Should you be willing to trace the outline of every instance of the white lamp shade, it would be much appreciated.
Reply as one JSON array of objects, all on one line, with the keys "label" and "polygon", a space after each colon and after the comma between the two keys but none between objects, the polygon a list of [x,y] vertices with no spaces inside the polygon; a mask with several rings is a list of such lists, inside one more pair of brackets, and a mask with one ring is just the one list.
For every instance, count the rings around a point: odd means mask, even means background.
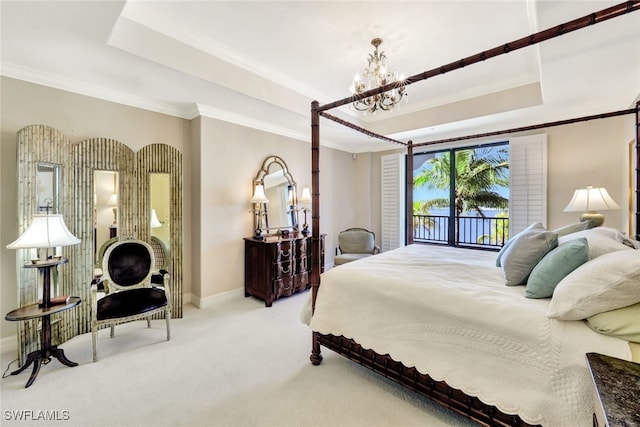
[{"label": "white lamp shade", "polygon": [[75,245],[80,243],[80,240],[76,237],[68,230],[61,214],[52,214],[50,215],[34,215],[31,224],[23,234],[15,241],[7,246],[8,249],[50,248],[54,247]]},{"label": "white lamp shade", "polygon": [[575,191],[572,199],[564,210],[564,212],[586,212],[612,210],[619,210],[620,206],[611,198],[605,188],[596,188],[589,186],[584,189],[579,189]]},{"label": "white lamp shade", "polygon": [[308,187],[304,187],[302,191],[302,192],[300,200],[301,202],[308,203],[312,201],[310,190]]},{"label": "white lamp shade", "polygon": [[117,206],[118,202],[117,195],[118,194],[114,193],[109,197],[107,204],[109,206]]},{"label": "white lamp shade", "polygon": [[261,184],[256,184],[255,187],[254,194],[251,200],[252,203],[268,203],[268,200],[265,194],[264,190],[264,186]]},{"label": "white lamp shade", "polygon": [[155,209],[152,209],[151,216],[151,224],[150,222],[151,228],[160,228],[162,225],[159,220],[156,213]]}]

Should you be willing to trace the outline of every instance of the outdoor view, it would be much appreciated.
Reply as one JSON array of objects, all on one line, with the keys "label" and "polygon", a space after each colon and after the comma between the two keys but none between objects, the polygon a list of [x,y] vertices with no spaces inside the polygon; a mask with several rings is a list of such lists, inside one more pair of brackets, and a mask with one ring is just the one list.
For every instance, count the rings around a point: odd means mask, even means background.
[{"label": "outdoor view", "polygon": [[[429,242],[471,246],[502,246],[508,238],[509,170],[509,144],[501,144],[476,148],[452,150],[441,152],[416,154],[414,158],[414,191],[413,196],[414,242]],[[451,158],[456,158],[452,166]],[[451,173],[454,166],[455,175]]]}]

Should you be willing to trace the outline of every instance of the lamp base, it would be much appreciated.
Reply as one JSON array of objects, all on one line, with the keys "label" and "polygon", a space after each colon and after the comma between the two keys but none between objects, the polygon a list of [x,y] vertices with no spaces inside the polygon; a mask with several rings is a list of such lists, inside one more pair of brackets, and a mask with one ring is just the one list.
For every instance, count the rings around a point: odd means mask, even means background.
[{"label": "lamp base", "polygon": [[590,222],[592,226],[592,228],[595,227],[602,226],[605,220],[605,217],[601,214],[594,211],[593,211],[582,214],[580,217],[580,221],[583,222]]}]

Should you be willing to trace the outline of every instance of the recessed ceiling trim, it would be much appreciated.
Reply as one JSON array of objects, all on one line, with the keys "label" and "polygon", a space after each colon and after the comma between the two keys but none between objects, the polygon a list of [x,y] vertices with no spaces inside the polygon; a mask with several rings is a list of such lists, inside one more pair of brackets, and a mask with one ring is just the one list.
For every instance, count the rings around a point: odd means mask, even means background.
[{"label": "recessed ceiling trim", "polygon": [[4,76],[74,93],[120,104],[186,119],[193,119],[196,115],[193,109],[181,109],[172,104],[152,100],[96,85],[45,72],[24,67],[14,64],[2,62],[0,74]]},{"label": "recessed ceiling trim", "polygon": [[293,131],[290,129],[246,116],[234,113],[206,105],[198,104],[196,105],[199,115],[210,118],[216,119],[227,122],[283,136],[306,142],[310,142],[310,134],[305,134]]}]

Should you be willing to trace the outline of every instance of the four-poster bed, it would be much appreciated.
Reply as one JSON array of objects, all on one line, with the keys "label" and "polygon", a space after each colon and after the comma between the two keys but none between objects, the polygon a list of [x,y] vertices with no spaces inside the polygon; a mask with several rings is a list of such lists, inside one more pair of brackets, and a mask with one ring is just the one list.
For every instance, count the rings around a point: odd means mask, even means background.
[{"label": "four-poster bed", "polygon": [[[530,412],[525,414],[526,422],[521,418],[518,407],[509,407],[499,398],[487,398],[487,394],[475,389],[478,383],[473,381],[473,386],[466,388],[464,383],[452,388],[445,380],[437,380],[429,375],[429,367],[421,366],[414,360],[405,360],[388,355],[394,351],[385,352],[377,351],[359,341],[361,337],[352,335],[318,332],[312,325],[313,332],[311,361],[316,366],[323,360],[319,350],[321,345],[408,387],[417,392],[452,410],[483,424],[505,426],[539,424],[544,424],[566,418],[567,414],[560,414],[559,418],[547,417],[538,413],[533,416]],[[405,146],[407,150],[407,173],[406,182],[408,190],[412,188],[413,150],[417,147],[459,140],[477,138],[519,132],[572,123],[635,113],[636,132],[635,175],[635,240],[640,238],[640,178],[638,170],[640,163],[640,102],[632,109],[530,126],[444,140],[414,144],[410,141],[406,143],[376,134],[332,115],[326,111],[394,88],[392,84],[322,106],[314,100],[311,107],[312,157],[312,236],[320,236],[320,197],[319,178],[320,116],[336,122],[368,135]],[[640,10],[640,1],[629,1],[494,48],[449,64],[408,78],[404,84],[411,84],[525,47],[629,13]],[[431,259],[438,261],[441,253],[430,250],[425,254],[416,249],[406,249],[417,246],[413,245],[401,249],[398,256],[393,250],[380,257],[382,263],[393,261],[400,268],[410,269],[416,263],[428,264]],[[311,313],[316,314],[320,281],[319,244],[318,238],[312,238],[312,280]],[[367,265],[361,268],[370,272],[357,272],[358,267],[349,266],[366,280],[377,281],[376,273],[383,277],[389,271],[377,270],[374,264],[376,260],[366,260]],[[407,229],[406,234],[407,245],[412,243],[412,191],[407,191],[406,200]],[[535,300],[533,312],[524,314],[543,318],[530,321],[546,325],[550,322],[545,318],[546,306],[541,307],[541,300]],[[605,337],[604,341],[594,344],[596,349],[618,346],[619,354],[624,354],[624,350],[618,344],[615,338]],[[514,298],[509,293],[519,293],[505,286],[503,282],[497,298]],[[332,275],[331,286],[337,283],[341,286],[346,285],[344,278]],[[454,282],[453,290],[469,291],[465,283]],[[373,286],[383,293],[383,298],[397,297],[384,290],[384,286]],[[463,268],[477,255],[468,255],[458,267]],[[356,304],[351,300],[351,306],[365,307],[369,300],[363,299]],[[487,253],[478,256],[478,264],[487,263]],[[412,304],[398,297],[391,304]],[[568,340],[567,336],[561,334],[551,338],[559,341]],[[447,262],[455,262],[456,254],[446,254]],[[399,350],[397,354],[411,354],[415,349]],[[588,335],[592,331],[580,330],[577,336]],[[563,322],[571,325],[566,328],[571,329],[574,323],[584,326],[581,322]],[[335,285],[333,290],[324,292],[328,295],[336,295]],[[357,291],[361,295],[366,291],[361,285]],[[337,301],[341,298],[326,297],[325,300]],[[357,311],[357,315],[366,316],[367,311]],[[402,259],[410,259],[413,264],[403,263]],[[414,272],[409,275],[419,276],[425,272]],[[429,346],[434,344],[426,340],[422,345]],[[418,280],[414,277],[407,277],[405,281]],[[453,248],[437,248],[449,251]],[[478,277],[478,283],[486,279]],[[381,322],[389,319],[381,316]],[[413,294],[414,299],[422,294]],[[509,299],[501,300],[505,305]],[[438,372],[438,378],[445,376]],[[498,377],[502,372],[494,372]],[[404,280],[405,276],[401,276],[400,282]],[[348,314],[342,313],[347,320]],[[433,287],[428,292],[435,292]],[[421,341],[413,336],[414,341]],[[584,360],[584,353],[579,356]],[[504,393],[511,393],[508,388]],[[483,396],[483,400],[475,396]],[[434,268],[428,265],[424,268]],[[315,325],[322,324],[320,320]],[[601,338],[595,337],[595,342]],[[563,321],[551,320],[559,323]]]}]

